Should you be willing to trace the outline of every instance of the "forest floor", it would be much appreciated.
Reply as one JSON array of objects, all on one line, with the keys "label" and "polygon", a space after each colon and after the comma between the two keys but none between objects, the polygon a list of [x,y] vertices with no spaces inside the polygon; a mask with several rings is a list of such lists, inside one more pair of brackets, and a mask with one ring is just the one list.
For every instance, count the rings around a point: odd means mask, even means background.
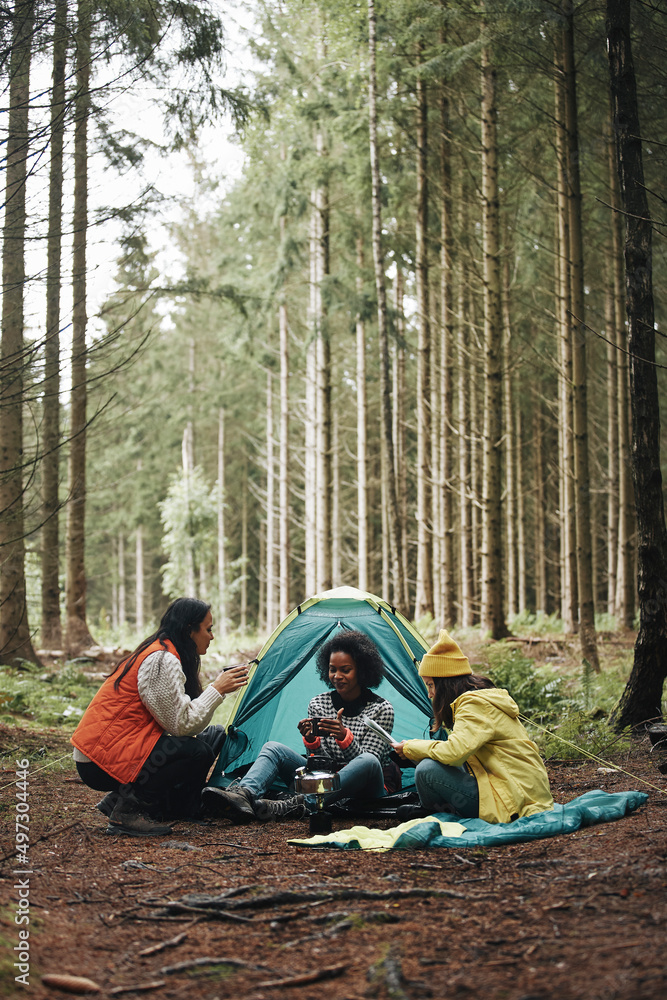
[{"label": "forest floor", "polygon": [[[143,995],[161,1000],[245,998],[252,1000],[420,1000],[427,997],[496,1000],[660,1000],[667,996],[667,777],[659,772],[647,737],[633,739],[624,751],[603,756],[622,770],[600,769],[597,761],[547,761],[555,801],[563,804],[591,789],[648,791],[648,803],[626,818],[552,838],[503,847],[370,852],[313,849],[289,845],[288,839],[309,836],[306,822],[296,821],[236,827],[226,821],[180,822],[170,837],[144,840],[106,835],[106,821],[94,807],[100,795],[80,783],[70,758],[69,732],[18,720],[0,727],[0,996],[20,991],[15,979],[20,931],[29,928],[29,994],[40,1000],[66,994],[41,980],[47,974],[83,975],[98,985],[100,996]],[[17,865],[14,835],[16,760],[29,759],[30,866]],[[236,906],[226,917],[164,909],[192,893],[228,894]],[[573,669],[578,658],[570,640],[525,640],[525,655]],[[633,636],[601,636],[606,668],[632,648]],[[18,901],[20,879],[29,884],[29,912]],[[336,817],[334,830],[356,824]],[[16,923],[27,911],[30,925]]]},{"label": "forest floor", "polygon": [[[29,869],[18,875],[14,849],[12,767],[3,769],[0,889],[0,992],[13,993],[18,932],[18,879],[29,880],[29,993],[38,999],[65,995],[41,982],[42,974],[67,973],[92,979],[104,997],[144,992],[161,1000],[184,1000],[191,997],[305,1000],[446,997],[522,1000],[657,1000],[666,996],[665,930],[667,918],[667,795],[636,780],[641,777],[667,792],[667,778],[659,773],[645,739],[613,761],[627,771],[599,772],[596,762],[550,762],[549,769],[555,801],[564,803],[590,789],[647,789],[648,804],[624,819],[548,839],[497,848],[364,853],[290,846],[287,839],[309,835],[303,820],[237,827],[224,820],[177,824],[170,838],[145,840],[106,835],[106,821],[94,807],[99,795],[79,782],[73,769],[38,771],[34,753],[43,747],[49,759],[68,753],[67,735],[58,730],[0,728],[0,747],[4,760],[31,756]],[[233,895],[240,906],[225,920],[190,913],[165,915],[162,904],[196,892]],[[177,968],[196,959],[210,960],[198,966]],[[351,824],[335,819],[334,829]],[[452,895],[422,894],[436,889]]]}]

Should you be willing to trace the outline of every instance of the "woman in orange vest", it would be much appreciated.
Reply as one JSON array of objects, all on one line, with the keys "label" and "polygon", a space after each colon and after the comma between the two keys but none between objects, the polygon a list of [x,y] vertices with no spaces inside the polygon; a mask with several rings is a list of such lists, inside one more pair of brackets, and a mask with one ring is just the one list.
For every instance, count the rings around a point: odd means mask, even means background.
[{"label": "woman in orange vest", "polygon": [[167,609],[156,632],[143,641],[136,650],[116,667],[93,698],[71,738],[77,770],[85,785],[107,793],[97,807],[110,818],[107,832],[141,836],[155,836],[172,832],[164,820],[199,814],[200,796],[209,771],[225,739],[224,727],[209,725],[210,719],[227,694],[238,690],[247,680],[247,666],[239,666],[224,670],[203,691],[200,678],[200,660],[213,638],[210,605],[194,598],[178,598]]}]

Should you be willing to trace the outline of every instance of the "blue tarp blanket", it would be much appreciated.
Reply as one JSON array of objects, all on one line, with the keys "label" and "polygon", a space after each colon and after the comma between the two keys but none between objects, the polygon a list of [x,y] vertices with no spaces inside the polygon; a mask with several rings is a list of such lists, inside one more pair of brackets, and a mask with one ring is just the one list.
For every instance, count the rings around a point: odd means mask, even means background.
[{"label": "blue tarp blanket", "polygon": [[326,835],[319,835],[304,839],[290,839],[289,844],[321,848],[379,850],[395,849],[402,850],[451,847],[458,849],[466,847],[493,846],[523,842],[573,832],[583,827],[622,818],[643,805],[648,799],[647,793],[636,791],[608,793],[598,789],[587,792],[564,805],[555,805],[553,809],[504,824],[492,824],[480,819],[468,819],[443,813],[408,822],[388,830],[375,830],[360,826]]}]

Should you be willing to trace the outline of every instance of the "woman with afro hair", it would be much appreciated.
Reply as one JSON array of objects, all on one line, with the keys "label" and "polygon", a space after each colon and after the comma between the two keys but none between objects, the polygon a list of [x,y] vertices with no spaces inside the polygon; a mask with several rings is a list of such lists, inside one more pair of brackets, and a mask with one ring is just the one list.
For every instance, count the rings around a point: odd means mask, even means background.
[{"label": "woman with afro hair", "polygon": [[[363,715],[370,717],[391,734],[395,714],[391,704],[372,691],[384,678],[384,668],[378,648],[366,634],[358,631],[340,630],[319,649],[316,660],[318,674],[329,689],[310,700],[307,717],[297,723],[306,752],[326,759],[326,765],[340,776],[340,790],[327,796],[327,804],[339,798],[375,799],[400,788],[400,770],[390,762],[390,748],[364,724]],[[224,789],[208,787],[203,794],[211,811],[239,823],[283,817],[302,817],[309,811],[302,794],[277,800],[263,798],[276,779],[281,779],[288,787],[292,786],[296,770],[304,764],[304,757],[282,743],[270,742],[262,747],[257,759],[243,778]]]}]

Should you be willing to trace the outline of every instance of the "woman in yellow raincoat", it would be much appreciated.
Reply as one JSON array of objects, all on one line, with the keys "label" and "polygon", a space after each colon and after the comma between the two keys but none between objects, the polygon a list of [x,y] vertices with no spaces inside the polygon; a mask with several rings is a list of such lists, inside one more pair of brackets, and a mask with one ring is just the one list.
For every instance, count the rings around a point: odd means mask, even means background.
[{"label": "woman in yellow raincoat", "polygon": [[416,763],[415,781],[422,808],[427,812],[446,812],[466,817],[478,817],[489,822],[506,822],[554,808],[547,773],[537,748],[520,722],[518,706],[506,690],[495,687],[489,679],[473,674],[468,659],[446,631],[442,630],[436,643],[422,659],[419,672],[425,682],[434,710],[433,735],[437,737],[444,725],[449,733],[429,740],[413,739],[396,744],[394,748],[400,757]]}]

